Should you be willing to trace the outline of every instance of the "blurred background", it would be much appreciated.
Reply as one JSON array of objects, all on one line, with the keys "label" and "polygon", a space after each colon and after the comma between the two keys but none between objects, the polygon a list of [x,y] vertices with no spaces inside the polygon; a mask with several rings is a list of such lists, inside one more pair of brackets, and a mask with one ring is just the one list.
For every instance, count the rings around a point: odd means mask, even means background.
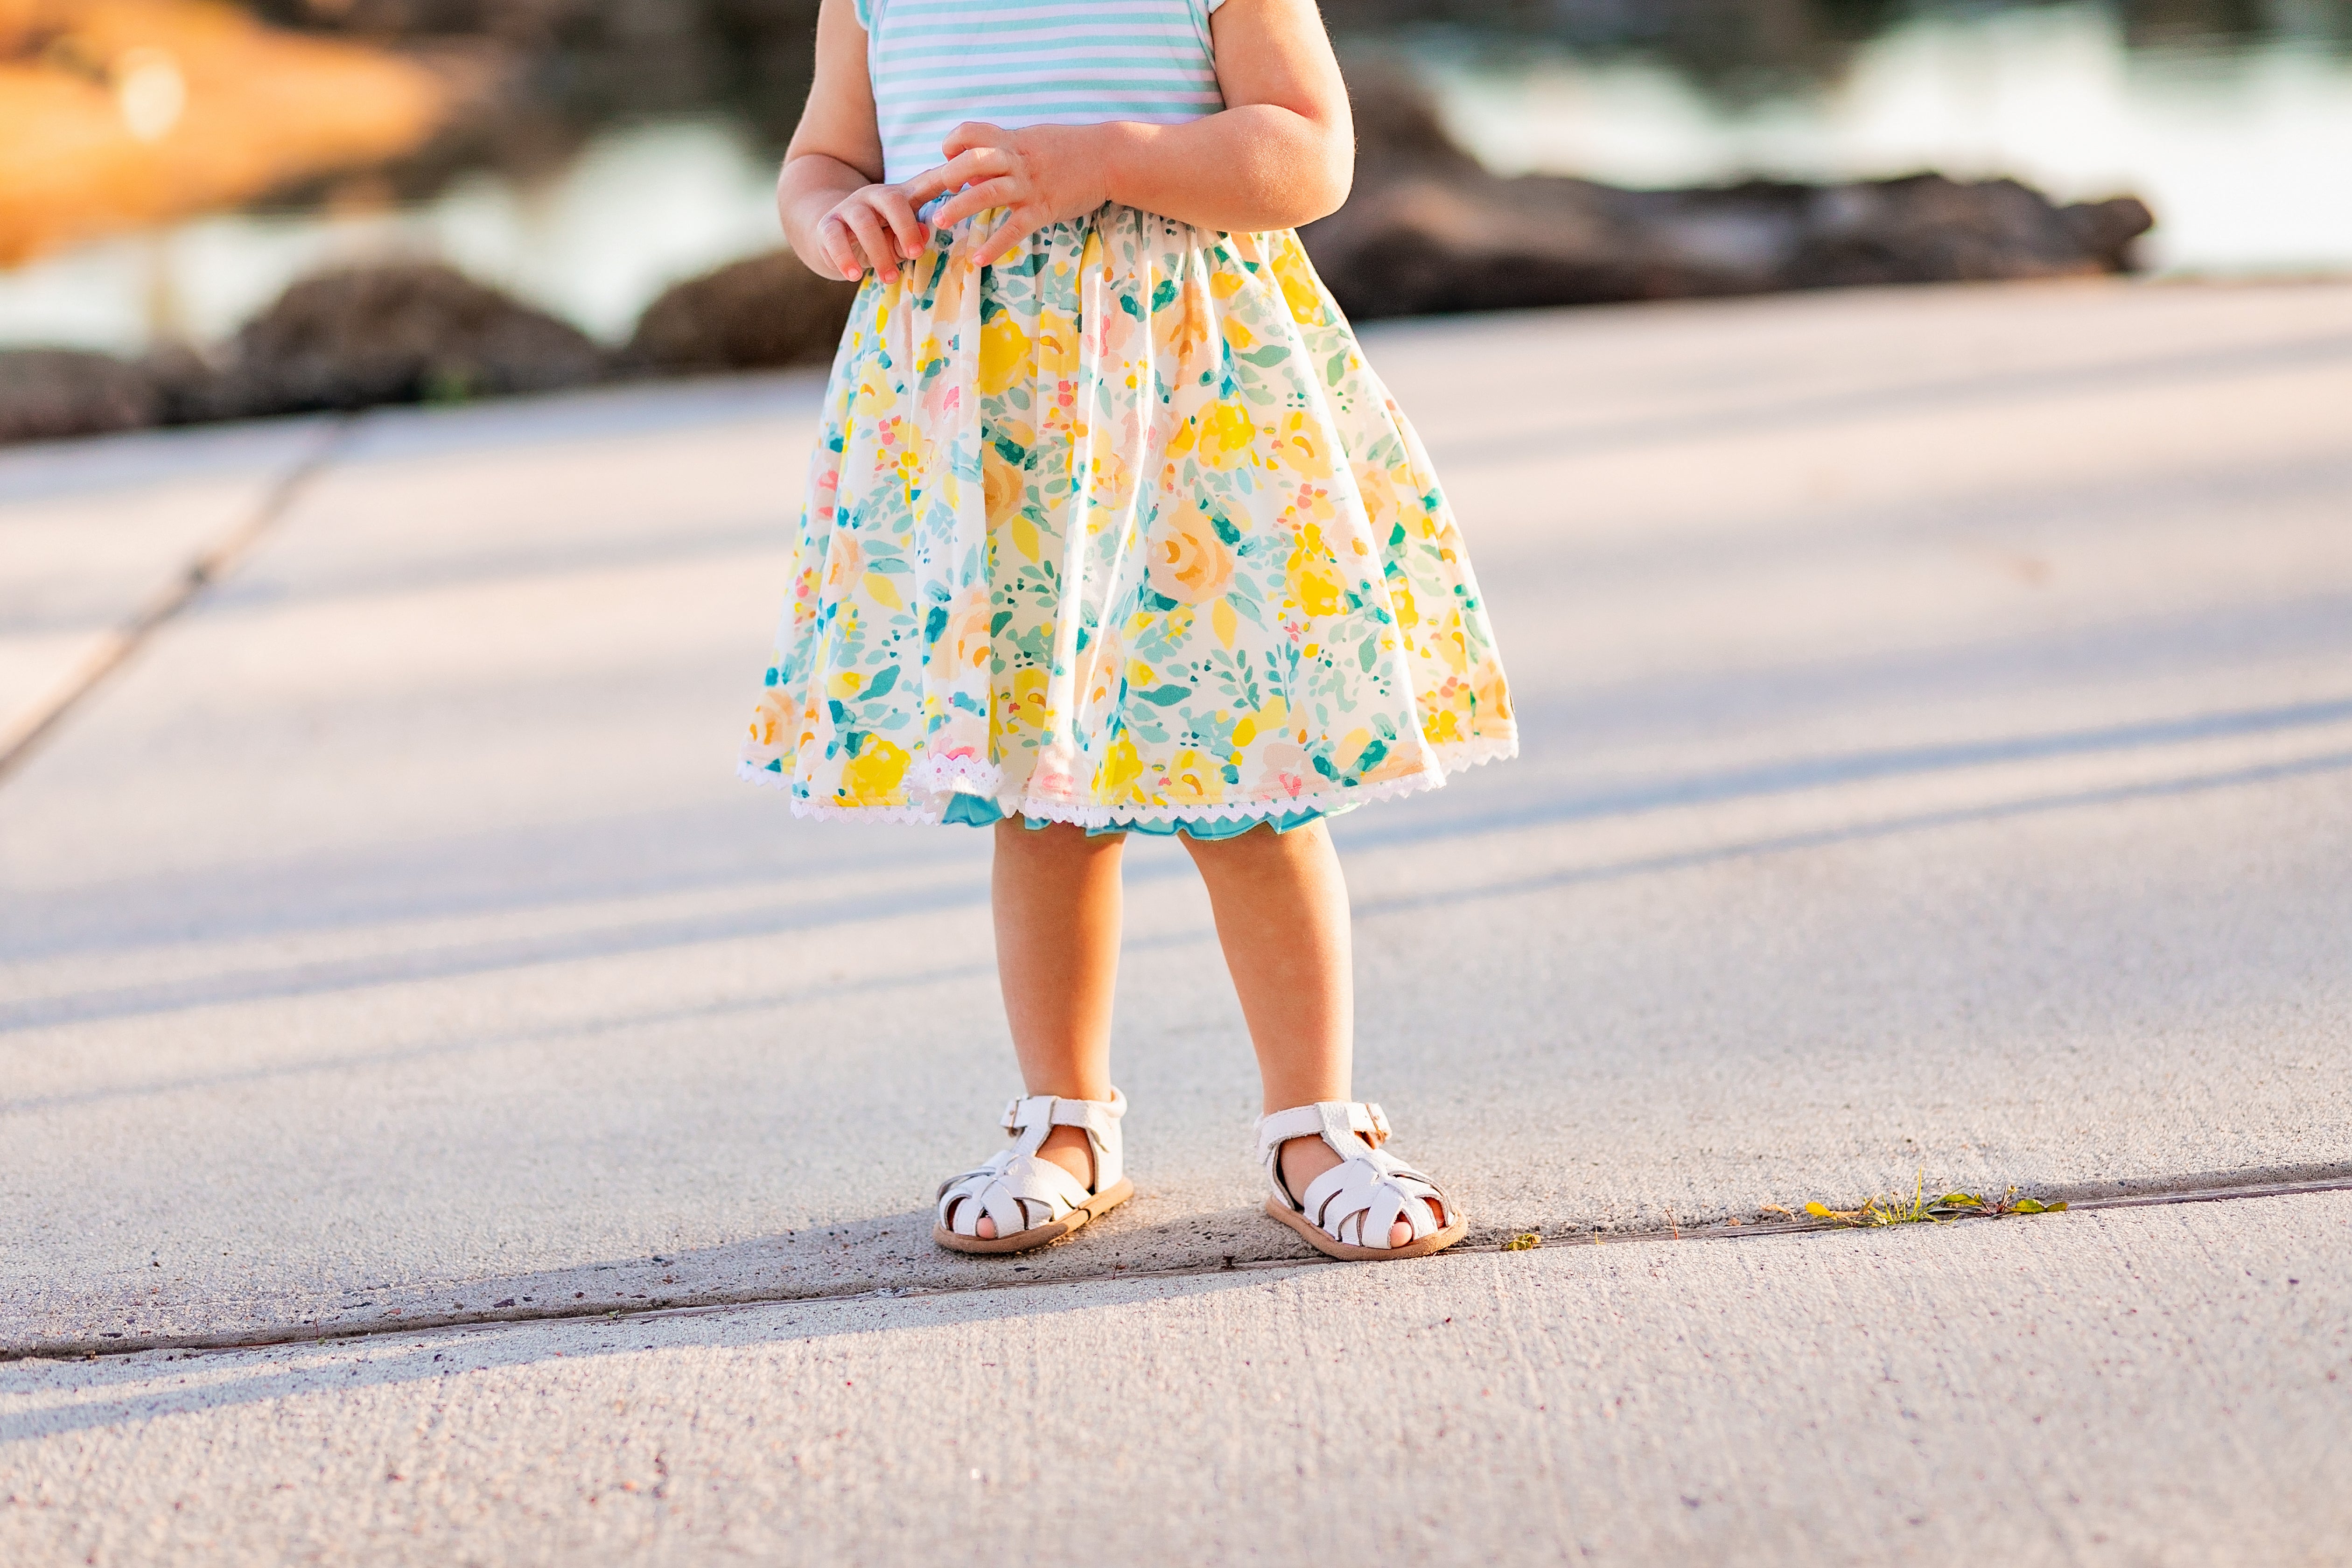
[{"label": "blurred background", "polygon": [[[782,260],[708,281],[714,270],[776,249],[772,172],[807,87],[815,0],[0,0],[0,373],[17,436],[554,385],[634,370],[693,370],[824,356],[836,302]],[[1823,285],[2114,270],[2232,277],[2334,272],[2352,264],[2352,0],[1334,0],[1325,8],[1358,91],[1367,145],[1357,204],[1308,243],[1357,316]],[[419,340],[398,371],[280,373],[266,365],[390,329]],[[262,321],[294,281],[326,270],[405,268],[370,295],[313,296]],[[707,281],[648,336],[648,306],[695,279]],[[434,359],[452,322],[494,349]],[[1460,255],[1463,226],[1488,229],[1481,258]],[[1948,183],[1872,185],[1929,170]]]}]

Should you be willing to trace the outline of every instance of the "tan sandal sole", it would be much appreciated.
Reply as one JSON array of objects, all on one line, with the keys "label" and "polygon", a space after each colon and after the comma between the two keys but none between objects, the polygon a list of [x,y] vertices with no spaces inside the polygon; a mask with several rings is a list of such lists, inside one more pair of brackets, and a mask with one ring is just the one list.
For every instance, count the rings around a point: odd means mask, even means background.
[{"label": "tan sandal sole", "polygon": [[988,1238],[962,1235],[935,1223],[934,1240],[941,1247],[962,1253],[979,1255],[1000,1255],[1026,1251],[1050,1244],[1072,1233],[1130,1198],[1134,1189],[1130,1179],[1125,1178],[1076,1207],[1058,1220],[1006,1237]]},{"label": "tan sandal sole", "polygon": [[1264,1206],[1268,1215],[1288,1226],[1321,1253],[1335,1258],[1354,1261],[1379,1261],[1402,1260],[1427,1256],[1455,1244],[1466,1232],[1466,1220],[1458,1215],[1452,1224],[1433,1234],[1415,1240],[1401,1247],[1372,1247],[1336,1241],[1303,1215],[1290,1211],[1270,1194]]}]

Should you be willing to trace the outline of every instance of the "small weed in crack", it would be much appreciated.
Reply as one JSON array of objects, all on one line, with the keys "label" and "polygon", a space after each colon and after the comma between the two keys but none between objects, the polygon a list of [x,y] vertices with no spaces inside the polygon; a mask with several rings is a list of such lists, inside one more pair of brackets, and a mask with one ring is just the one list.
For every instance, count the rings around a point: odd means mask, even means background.
[{"label": "small weed in crack", "polygon": [[[1923,1172],[1909,1201],[1895,1195],[1877,1195],[1851,1209],[1836,1209],[1818,1201],[1807,1202],[1801,1212],[1811,1217],[1841,1226],[1857,1227],[1940,1222],[1948,1219],[2063,1212],[2068,1205],[2063,1202],[2045,1204],[2032,1198],[2018,1196],[2014,1185],[1998,1196],[1956,1190],[1930,1197],[1925,1193]],[[1763,1213],[1793,1218],[1788,1209],[1768,1205]]]}]

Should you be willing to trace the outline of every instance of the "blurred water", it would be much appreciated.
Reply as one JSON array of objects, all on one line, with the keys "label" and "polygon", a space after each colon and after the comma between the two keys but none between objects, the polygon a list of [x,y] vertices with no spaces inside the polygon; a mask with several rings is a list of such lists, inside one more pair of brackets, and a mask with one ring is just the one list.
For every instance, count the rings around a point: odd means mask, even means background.
[{"label": "blurred water", "polygon": [[775,164],[734,125],[714,118],[620,128],[597,137],[555,177],[529,184],[480,173],[460,178],[431,203],[374,213],[216,215],[155,234],[99,243],[0,274],[0,342],[63,343],[132,353],[152,340],[157,326],[197,342],[217,341],[267,303],[293,279],[328,266],[394,256],[436,257],[566,317],[601,338],[624,338],[638,310],[667,283],[782,243],[772,204]]},{"label": "blurred water", "polygon": [[[2291,41],[2128,48],[2111,13],[2089,5],[2000,11],[1899,26],[1862,46],[1835,80],[1754,102],[1709,96],[1670,69],[1625,55],[1597,60],[1538,43],[1516,44],[1507,57],[1459,36],[1414,37],[1411,58],[1436,83],[1456,134],[1498,169],[1571,172],[1638,185],[1702,183],[1759,174],[1795,178],[1868,177],[1934,167],[1959,176],[2013,173],[2065,199],[2132,192],[2149,199],[2160,219],[2147,253],[2158,269],[2236,274],[2352,269],[2352,67],[2341,55]],[[0,342],[67,343],[132,352],[162,331],[204,342],[223,337],[297,276],[331,263],[394,254],[438,256],[568,317],[602,338],[621,338],[642,305],[667,283],[780,243],[772,206],[772,155],[735,121],[712,116],[623,127],[603,132],[556,175],[528,184],[481,174],[462,177],[428,204],[375,214],[225,215],[56,256],[0,276]]]},{"label": "blurred water", "polygon": [[1673,72],[1630,62],[1596,68],[1556,50],[1497,68],[1469,49],[1417,51],[1416,62],[1442,81],[1451,126],[1462,140],[1497,169],[1566,171],[1637,186],[1703,184],[1757,174],[1801,179],[1880,176],[1933,168],[1959,178],[2013,174],[2064,200],[2131,193],[2148,200],[2160,220],[2146,253],[2158,269],[2239,274],[2352,268],[2352,67],[2341,56],[2292,42],[2126,50],[2117,19],[2100,7],[1994,12],[1974,19],[1899,26],[1864,47],[1842,79],[1801,97],[1736,108],[1706,98]]}]

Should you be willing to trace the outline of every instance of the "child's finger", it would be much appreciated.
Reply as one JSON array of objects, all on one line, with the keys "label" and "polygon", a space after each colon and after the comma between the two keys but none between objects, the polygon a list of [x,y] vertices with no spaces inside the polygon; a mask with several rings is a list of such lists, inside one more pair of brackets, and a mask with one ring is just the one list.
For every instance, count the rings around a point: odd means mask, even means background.
[{"label": "child's finger", "polygon": [[820,244],[836,276],[847,280],[856,280],[861,278],[865,269],[861,258],[857,254],[854,237],[844,221],[829,214],[818,230]]},{"label": "child's finger", "polygon": [[1019,207],[972,252],[973,266],[988,265],[1001,258],[1021,238],[1040,226],[1041,217],[1027,207]]},{"label": "child's finger", "polygon": [[858,242],[877,274],[886,282],[895,279],[897,273],[897,254],[874,211],[864,203],[852,202],[845,205],[838,216],[856,234]]},{"label": "child's finger", "polygon": [[881,185],[871,193],[871,204],[888,226],[899,255],[910,261],[923,249],[926,242],[925,226],[917,216],[916,208],[904,193],[894,187]]},{"label": "child's finger", "polygon": [[1010,174],[1013,170],[1013,157],[1007,150],[994,146],[982,146],[970,149],[953,157],[938,170],[944,190],[950,191],[978,180]]},{"label": "child's finger", "polygon": [[993,150],[981,149],[961,154],[900,183],[898,187],[918,208],[935,196],[954,191],[972,179],[1004,171],[998,169],[982,170],[977,165],[981,153]]},{"label": "child's finger", "polygon": [[982,121],[967,121],[958,124],[941,142],[943,155],[950,161],[968,150],[1000,146],[1008,133],[993,123]]},{"label": "child's finger", "polygon": [[931,199],[954,188],[961,182],[948,177],[948,164],[942,163],[898,183],[896,187],[917,209]]},{"label": "child's finger", "polygon": [[1009,175],[986,180],[965,187],[941,205],[934,215],[934,221],[943,227],[950,226],[964,217],[990,207],[1015,205],[1022,194],[1021,182]]}]

